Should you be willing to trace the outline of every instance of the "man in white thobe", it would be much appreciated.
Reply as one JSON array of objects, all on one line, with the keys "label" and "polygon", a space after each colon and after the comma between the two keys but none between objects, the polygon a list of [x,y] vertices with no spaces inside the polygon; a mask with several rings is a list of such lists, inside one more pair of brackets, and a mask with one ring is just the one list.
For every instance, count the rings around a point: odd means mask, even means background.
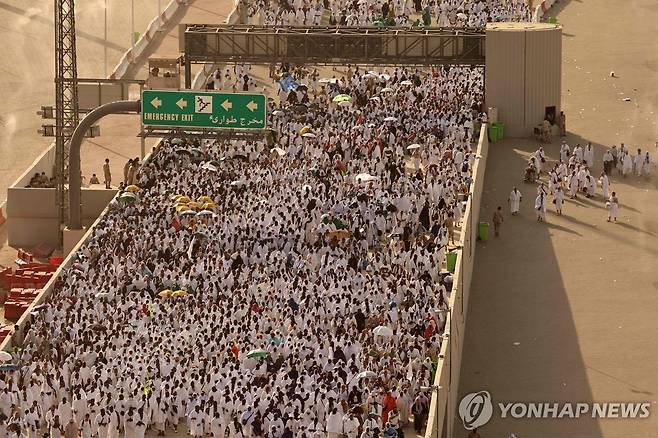
[{"label": "man in white thobe", "polygon": [[514,187],[509,196],[508,201],[510,205],[510,210],[512,215],[514,215],[518,213],[520,208],[520,203],[522,199],[522,195],[520,191],[515,187]]}]

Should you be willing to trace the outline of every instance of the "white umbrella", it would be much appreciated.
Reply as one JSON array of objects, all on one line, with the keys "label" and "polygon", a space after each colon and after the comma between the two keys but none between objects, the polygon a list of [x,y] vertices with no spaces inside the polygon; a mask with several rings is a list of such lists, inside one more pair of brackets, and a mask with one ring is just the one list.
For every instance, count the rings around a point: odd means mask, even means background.
[{"label": "white umbrella", "polygon": [[316,138],[317,136],[313,133],[308,132],[304,134],[303,133],[302,137],[311,138]]},{"label": "white umbrella", "polygon": [[281,115],[285,114],[284,113],[284,111],[278,110],[274,110],[272,113],[272,115],[276,116]]},{"label": "white umbrella", "polygon": [[217,172],[218,170],[219,169],[215,166],[209,163],[207,163],[203,165],[202,168],[203,169],[213,172]]},{"label": "white umbrella", "polygon": [[373,96],[375,97],[372,97],[368,100],[374,100],[378,101],[381,99],[377,96]]},{"label": "white umbrella", "polygon": [[4,362],[12,360],[12,358],[11,354],[5,351],[0,351],[0,361],[2,361]]},{"label": "white umbrella", "polygon": [[381,92],[390,92],[394,91],[393,89],[389,87],[386,87],[382,89]]},{"label": "white umbrella", "polygon": [[95,298],[100,299],[104,299],[109,297],[109,293],[104,292],[100,292],[95,294]]},{"label": "white umbrella", "polygon": [[368,370],[358,373],[355,377],[356,379],[369,378],[376,378],[377,376],[377,374],[372,371]]},{"label": "white umbrella", "polygon": [[320,83],[336,83],[337,81],[337,79],[333,78],[323,78],[318,81]]},{"label": "white umbrella", "polygon": [[275,147],[270,150],[271,154],[272,153],[276,152],[275,153],[280,156],[284,156],[286,153],[286,151],[279,147]]},{"label": "white umbrella", "polygon": [[408,146],[407,147],[408,150],[412,150],[420,148],[422,146],[419,144],[412,144]]},{"label": "white umbrella", "polygon": [[392,116],[387,116],[389,117],[384,118],[384,121],[388,122],[392,122],[397,121],[397,118]]},{"label": "white umbrella", "polygon": [[373,329],[372,333],[377,336],[388,337],[394,336],[393,335],[393,330],[386,326],[377,326],[377,327]]},{"label": "white umbrella", "polygon": [[367,173],[361,173],[356,176],[356,181],[359,182],[366,182],[373,181],[379,179],[379,177],[371,175]]},{"label": "white umbrella", "polygon": [[406,80],[399,83],[402,85],[409,86],[413,85],[412,81]]},{"label": "white umbrella", "polygon": [[384,73],[379,76],[383,81],[387,81],[390,80],[390,75],[386,74],[385,75]]}]

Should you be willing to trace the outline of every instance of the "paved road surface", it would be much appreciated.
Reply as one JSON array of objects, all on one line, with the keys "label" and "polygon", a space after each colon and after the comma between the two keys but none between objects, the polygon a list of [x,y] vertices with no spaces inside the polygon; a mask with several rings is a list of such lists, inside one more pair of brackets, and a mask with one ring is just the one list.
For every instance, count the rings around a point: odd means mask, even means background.
[{"label": "paved road surface", "polygon": [[[615,174],[612,183],[622,205],[618,224],[607,223],[602,195],[593,200],[568,201],[559,219],[550,211],[546,224],[536,224],[532,208],[537,188],[520,182],[526,159],[539,145],[532,140],[508,140],[490,147],[481,217],[488,222],[496,205],[505,205],[512,186],[517,185],[524,194],[520,217],[506,216],[501,237],[479,245],[467,325],[460,394],[487,388],[495,401],[603,402],[622,401],[651,401],[651,418],[643,420],[520,420],[495,418],[480,430],[482,438],[505,437],[514,432],[518,438],[537,437],[654,437],[658,428],[658,360],[656,312],[658,308],[658,274],[655,267],[658,239],[657,170],[649,181],[634,177],[623,180]],[[658,139],[658,42],[655,37],[658,20],[658,4],[651,0],[631,0],[623,3],[591,0],[566,0],[557,8],[557,17],[564,26],[563,49],[563,105],[567,118],[569,144],[592,142],[597,148],[595,172],[600,173],[603,148],[622,142],[658,155],[655,143]],[[553,160],[558,156],[559,140],[545,148]],[[459,426],[457,437],[466,436]],[[608,76],[613,69],[618,79]],[[633,102],[621,101],[628,96]]]}]

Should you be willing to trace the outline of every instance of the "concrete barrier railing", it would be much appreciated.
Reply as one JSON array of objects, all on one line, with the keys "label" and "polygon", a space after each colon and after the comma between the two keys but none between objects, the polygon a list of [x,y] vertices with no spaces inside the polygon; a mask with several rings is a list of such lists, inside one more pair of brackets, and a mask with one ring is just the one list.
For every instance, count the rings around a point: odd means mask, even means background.
[{"label": "concrete barrier railing", "polygon": [[558,0],[543,0],[535,7],[533,15],[533,22],[537,22],[541,21],[548,11]]},{"label": "concrete barrier railing", "polygon": [[7,216],[6,213],[6,201],[2,201],[1,203],[0,201],[0,226],[2,226],[6,221]]},{"label": "concrete barrier railing", "polygon": [[459,382],[466,320],[475,253],[475,243],[477,238],[479,214],[489,145],[487,131],[488,126],[484,123],[481,128],[476,153],[476,159],[472,173],[473,177],[466,206],[466,211],[462,219],[462,231],[459,244],[462,249],[458,252],[453,281],[453,287],[448,305],[450,310],[447,316],[444,333],[448,334],[448,338],[442,342],[435,378],[425,438],[454,437],[453,426],[458,400]]},{"label": "concrete barrier railing", "polygon": [[131,65],[139,61],[140,57],[148,50],[151,42],[162,28],[168,25],[174,16],[179,10],[187,5],[188,0],[172,0],[165,8],[160,15],[156,17],[150,22],[145,31],[131,49],[125,52],[125,53],[110,75],[110,79],[115,79],[122,78],[126,73]]}]

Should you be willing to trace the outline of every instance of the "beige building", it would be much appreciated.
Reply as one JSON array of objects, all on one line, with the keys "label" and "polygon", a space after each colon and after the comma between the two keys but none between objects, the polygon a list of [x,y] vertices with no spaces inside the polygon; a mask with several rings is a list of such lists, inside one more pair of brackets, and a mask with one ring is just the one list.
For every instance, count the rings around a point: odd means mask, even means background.
[{"label": "beige building", "polygon": [[562,29],[559,25],[543,23],[490,23],[486,30],[486,50],[485,99],[487,107],[497,107],[498,121],[505,124],[505,137],[526,137],[533,134],[533,129],[541,123],[545,117],[551,117],[557,122],[560,111],[561,87],[561,75]]}]

